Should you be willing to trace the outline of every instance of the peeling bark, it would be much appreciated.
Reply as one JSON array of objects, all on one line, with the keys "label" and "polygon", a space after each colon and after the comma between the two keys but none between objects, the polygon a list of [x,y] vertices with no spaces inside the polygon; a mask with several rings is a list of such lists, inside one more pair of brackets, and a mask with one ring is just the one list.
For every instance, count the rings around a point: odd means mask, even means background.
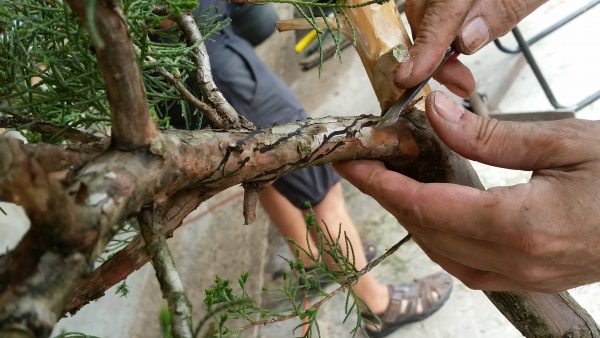
[{"label": "peeling bark", "polygon": [[76,169],[93,160],[108,149],[109,142],[99,142],[97,143],[87,143],[79,145],[58,145],[38,143],[39,144],[28,144],[23,147],[29,156],[34,158],[44,170],[50,173]]},{"label": "peeling bark", "polygon": [[[73,296],[67,307],[66,311],[72,314],[76,313],[79,309],[91,301],[103,296],[105,291],[125,279],[128,275],[142,267],[148,262],[148,259],[142,238],[138,235],[127,246],[117,253],[110,259],[95,270],[85,279],[75,291]],[[217,191],[210,192],[202,194],[189,192],[184,191],[169,199],[165,208],[167,210],[166,217],[166,225],[164,229],[166,237],[170,238],[175,230],[180,226],[187,215],[197,208],[201,202],[213,196]]]},{"label": "peeling bark", "polygon": [[[201,201],[228,187],[249,181],[262,184],[269,182],[286,173],[306,166],[322,164],[333,161],[366,158],[383,159],[391,166],[423,181],[431,181],[448,171],[449,166],[441,161],[445,161],[436,142],[429,140],[432,132],[421,112],[415,111],[394,126],[384,129],[374,129],[379,118],[370,116],[320,119],[303,121],[256,131],[221,132],[208,130],[197,132],[170,132],[171,142],[166,144],[181,144],[186,150],[172,150],[166,146],[156,148],[186,164],[165,164],[168,173],[184,176],[182,166],[189,167],[189,171],[201,171],[194,180],[189,176],[187,185],[196,186],[201,190],[211,187],[202,198],[180,197],[185,203],[172,198],[168,199],[172,216],[168,221],[167,234],[177,228],[185,216]],[[68,312],[73,313],[88,302],[103,295],[105,291],[148,262],[141,238],[137,238],[91,274],[76,292],[68,307]],[[156,172],[152,168],[143,176]]]}]

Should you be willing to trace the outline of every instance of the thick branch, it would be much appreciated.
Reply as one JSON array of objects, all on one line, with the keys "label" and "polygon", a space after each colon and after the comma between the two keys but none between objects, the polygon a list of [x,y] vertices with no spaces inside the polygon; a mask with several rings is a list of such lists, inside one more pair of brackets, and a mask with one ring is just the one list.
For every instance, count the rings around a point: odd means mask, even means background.
[{"label": "thick branch", "polygon": [[69,248],[90,245],[86,233],[80,232],[78,217],[75,204],[59,182],[51,178],[34,157],[29,156],[25,149],[26,146],[14,139],[0,139],[0,191],[0,200],[8,201],[21,205],[29,217],[31,224],[31,231],[44,242],[54,245],[60,245]]},{"label": "thick branch", "polygon": [[39,143],[35,144],[28,144],[24,147],[29,156],[34,158],[45,171],[49,173],[78,168],[89,162],[108,149],[109,142],[99,142],[97,143],[89,143],[78,145],[56,145]]},{"label": "thick branch", "polygon": [[[73,314],[87,303],[104,295],[105,291],[123,280],[130,274],[145,265],[148,261],[148,257],[144,248],[144,242],[139,235],[124,248],[88,276],[76,290],[72,298],[67,307],[67,312]],[[174,230],[181,225],[184,218],[191,212],[196,209],[201,202],[213,196],[216,192],[206,193],[202,194],[195,192],[183,191],[168,200],[165,206],[167,212],[165,216],[166,225],[164,229],[165,235],[168,238],[172,236]]]},{"label": "thick branch", "polygon": [[[362,158],[373,158],[386,159],[395,166],[423,180],[432,180],[440,168],[445,168],[433,143],[426,141],[432,131],[421,124],[427,120],[414,113],[411,118],[416,121],[417,127],[409,120],[403,119],[396,126],[385,129],[374,129],[377,119],[373,117],[335,118],[303,121],[254,132],[218,132],[206,130],[197,132],[173,132],[162,147],[157,144],[153,148],[173,158],[177,163],[170,161],[162,167],[163,173],[158,173],[155,169],[141,166],[138,177],[174,174],[185,181],[178,183],[171,179],[154,177],[156,181],[167,182],[175,189],[180,185],[194,184],[205,189],[211,187],[205,194],[212,195],[223,189],[249,180],[258,183],[269,182],[286,173],[305,166],[321,164],[332,161]],[[72,314],[88,302],[101,296],[108,289],[145,264],[147,260],[141,239],[137,238],[94,272],[76,292],[68,308]],[[172,232],[186,215],[201,201],[195,198],[183,199],[181,203],[169,198],[168,203],[174,207],[181,206],[181,210],[174,209],[172,214],[177,216],[168,221],[168,232]],[[177,144],[176,150],[167,146]],[[117,161],[121,165],[128,160]],[[159,195],[169,195],[165,191]]]},{"label": "thick branch", "polygon": [[164,298],[166,298],[172,318],[171,323],[171,332],[174,338],[192,338],[192,313],[191,304],[188,299],[182,282],[170,251],[166,242],[164,231],[165,224],[164,215],[161,208],[156,207],[152,207],[143,209],[138,218],[142,235],[146,244],[146,251],[151,260],[153,266]]},{"label": "thick branch", "polygon": [[105,0],[98,0],[93,11],[94,17],[92,21],[87,17],[86,8],[88,2],[83,0],[68,0],[69,5],[84,23],[93,23],[87,27],[92,32],[97,30],[99,39],[94,42],[99,67],[105,82],[112,119],[112,136],[117,146],[122,149],[135,149],[148,145],[157,132],[155,124],[152,120],[147,107],[145,91],[133,44],[130,38],[125,20],[115,1]]},{"label": "thick branch", "polygon": [[[303,121],[257,131],[222,132],[207,130],[196,132],[166,132],[152,142],[150,149],[151,153],[110,151],[100,156],[80,170],[77,177],[68,189],[80,219],[82,233],[96,233],[90,241],[95,245],[86,257],[90,262],[100,253],[108,240],[118,229],[114,224],[119,224],[143,205],[156,201],[163,201],[182,189],[200,188],[206,191],[216,191],[245,182],[261,182],[269,181],[298,168],[335,161],[362,158],[382,159],[390,167],[423,181],[445,181],[474,186],[481,186],[476,176],[465,160],[448,151],[435,136],[422,113],[415,111],[405,116],[394,126],[384,129],[374,129],[377,117],[335,118]],[[66,286],[80,281],[82,275],[78,273],[67,276]],[[544,323],[552,318],[534,316],[532,320]],[[61,298],[53,301],[53,308],[59,309]],[[23,241],[21,252],[25,252],[27,241]],[[3,292],[0,299],[13,297]],[[544,295],[554,299],[559,295]]]},{"label": "thick branch", "polygon": [[0,199],[18,203],[24,208],[31,221],[31,228],[17,246],[2,259],[0,274],[0,336],[4,337],[10,334],[17,336],[48,336],[54,324],[61,316],[65,302],[70,298],[73,289],[83,275],[89,271],[90,267],[85,254],[94,244],[95,232],[78,229],[80,224],[75,205],[59,183],[48,175],[33,158],[26,154],[21,143],[15,140],[2,139],[0,145]]},{"label": "thick branch", "polygon": [[223,125],[213,127],[222,129],[239,128],[254,129],[253,125],[247,120],[237,113],[233,108],[226,100],[216,86],[213,79],[208,55],[202,36],[192,15],[186,14],[181,14],[183,15],[172,17],[183,32],[189,45],[194,47],[193,52],[193,57],[197,67],[197,82],[203,96],[210,106],[214,108],[223,121]]}]

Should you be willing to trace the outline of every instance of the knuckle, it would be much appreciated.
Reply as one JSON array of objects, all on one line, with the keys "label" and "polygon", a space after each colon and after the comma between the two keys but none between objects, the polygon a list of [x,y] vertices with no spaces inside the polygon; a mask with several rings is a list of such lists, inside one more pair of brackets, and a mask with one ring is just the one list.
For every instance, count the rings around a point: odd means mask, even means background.
[{"label": "knuckle", "polygon": [[521,252],[530,257],[535,258],[543,257],[547,250],[548,242],[545,236],[536,232],[530,231],[520,235],[520,241],[517,241],[517,250]]},{"label": "knuckle", "polygon": [[482,290],[483,288],[482,277],[478,274],[473,273],[471,274],[467,274],[459,277],[459,278],[464,285],[471,289],[476,290]]},{"label": "knuckle", "polygon": [[495,142],[499,137],[502,131],[500,127],[501,125],[499,120],[488,118],[482,117],[477,118],[476,129],[477,134],[475,139],[477,144],[476,146],[491,147],[495,147],[500,145],[500,142]]},{"label": "knuckle", "polygon": [[523,264],[515,266],[515,278],[522,283],[523,283],[530,287],[539,287],[539,285],[545,281],[547,275],[545,269],[540,268],[535,266],[532,266],[528,264]]},{"label": "knuckle", "polygon": [[526,0],[498,0],[498,11],[499,17],[502,25],[505,29],[499,34],[505,33],[511,29],[529,13],[529,7]]}]

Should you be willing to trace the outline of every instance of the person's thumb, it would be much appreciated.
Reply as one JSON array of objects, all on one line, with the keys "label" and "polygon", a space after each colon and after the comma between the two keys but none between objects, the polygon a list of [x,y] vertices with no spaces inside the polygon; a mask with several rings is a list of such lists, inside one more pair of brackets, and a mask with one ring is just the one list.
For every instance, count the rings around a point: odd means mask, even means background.
[{"label": "person's thumb", "polygon": [[443,93],[439,92],[434,92],[427,97],[426,104],[427,116],[433,128],[444,143],[461,155],[467,158],[491,165],[514,169],[531,170],[561,166],[579,162],[581,155],[581,151],[576,151],[577,145],[576,137],[565,131],[552,122],[522,123],[502,121],[476,115],[466,110]]}]

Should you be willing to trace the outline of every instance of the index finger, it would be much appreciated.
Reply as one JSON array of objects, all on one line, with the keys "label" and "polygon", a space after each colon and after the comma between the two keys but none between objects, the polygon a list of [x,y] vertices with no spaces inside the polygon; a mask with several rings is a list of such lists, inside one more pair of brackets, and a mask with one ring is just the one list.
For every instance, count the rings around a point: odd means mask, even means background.
[{"label": "index finger", "polygon": [[402,88],[409,88],[415,86],[429,76],[440,63],[446,50],[455,39],[474,0],[463,0],[459,1],[443,0],[429,0],[416,33],[412,32],[415,37],[414,44],[410,50],[410,59],[398,66],[395,76],[395,81],[396,85]]},{"label": "index finger", "polygon": [[382,206],[396,217],[401,224],[410,230],[419,227],[449,231],[459,235],[475,239],[504,242],[510,239],[516,229],[504,225],[513,223],[511,219],[515,213],[510,211],[519,209],[521,201],[518,195],[511,198],[505,198],[506,189],[496,189],[492,191],[481,191],[475,188],[445,183],[434,183],[424,184],[396,172],[387,170],[382,162],[372,161],[352,161],[334,165],[336,170],[360,190],[376,199]]}]

